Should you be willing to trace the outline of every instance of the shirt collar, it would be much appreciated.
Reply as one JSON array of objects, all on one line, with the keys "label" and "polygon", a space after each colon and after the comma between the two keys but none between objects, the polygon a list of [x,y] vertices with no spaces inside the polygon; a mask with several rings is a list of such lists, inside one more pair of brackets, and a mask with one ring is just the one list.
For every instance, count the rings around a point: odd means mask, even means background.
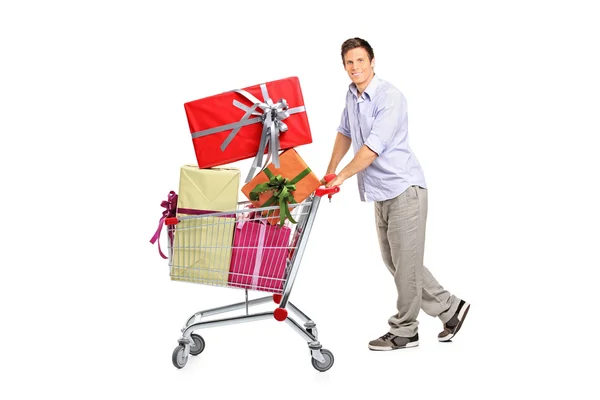
[{"label": "shirt collar", "polygon": [[[371,101],[381,81],[376,75],[374,75],[371,81],[363,93],[366,93]],[[350,91],[354,94],[354,96],[358,97],[358,91],[356,86],[353,82],[349,86]]]}]

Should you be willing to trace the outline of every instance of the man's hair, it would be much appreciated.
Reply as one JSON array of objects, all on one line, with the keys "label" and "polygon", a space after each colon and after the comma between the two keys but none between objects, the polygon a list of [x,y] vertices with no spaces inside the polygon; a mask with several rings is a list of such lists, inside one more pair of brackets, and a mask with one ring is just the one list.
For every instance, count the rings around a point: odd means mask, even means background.
[{"label": "man's hair", "polygon": [[344,59],[345,54],[350,50],[357,48],[364,48],[368,54],[369,58],[369,61],[372,61],[374,57],[374,52],[370,44],[365,40],[357,37],[346,40],[341,47],[341,55],[343,63],[345,62]]}]

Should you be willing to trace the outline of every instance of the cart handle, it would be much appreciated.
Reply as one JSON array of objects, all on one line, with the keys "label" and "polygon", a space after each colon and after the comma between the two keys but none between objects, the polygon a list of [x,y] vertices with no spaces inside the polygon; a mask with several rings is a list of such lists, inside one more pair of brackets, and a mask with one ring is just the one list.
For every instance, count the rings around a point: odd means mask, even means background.
[{"label": "cart handle", "polygon": [[[331,200],[332,195],[339,192],[341,187],[337,186],[333,186],[333,187],[326,188],[324,187],[320,187],[316,190],[315,195],[321,197],[325,195],[328,195]],[[327,183],[336,178],[336,174],[327,174],[321,182],[322,183]]]}]

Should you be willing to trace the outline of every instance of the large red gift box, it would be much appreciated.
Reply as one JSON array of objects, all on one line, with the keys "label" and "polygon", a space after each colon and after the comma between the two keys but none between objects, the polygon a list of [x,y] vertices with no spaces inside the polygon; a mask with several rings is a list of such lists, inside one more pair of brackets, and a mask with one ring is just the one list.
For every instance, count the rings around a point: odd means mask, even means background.
[{"label": "large red gift box", "polygon": [[[264,154],[271,152],[274,161],[278,164],[278,156],[277,151],[312,143],[312,138],[299,81],[296,76],[245,88],[241,90],[234,90],[189,102],[184,104],[199,168],[209,168],[255,157],[255,161],[261,162]],[[261,165],[257,162],[259,170]]]}]

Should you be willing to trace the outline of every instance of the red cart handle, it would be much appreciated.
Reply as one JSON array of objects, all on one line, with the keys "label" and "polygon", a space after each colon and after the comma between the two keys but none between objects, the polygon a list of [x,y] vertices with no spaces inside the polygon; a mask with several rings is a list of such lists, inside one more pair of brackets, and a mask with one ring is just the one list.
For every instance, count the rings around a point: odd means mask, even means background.
[{"label": "red cart handle", "polygon": [[[320,187],[315,191],[315,195],[321,197],[325,195],[329,195],[330,200],[332,195],[339,192],[341,187],[337,186],[333,186],[333,187],[326,188],[324,187]],[[335,179],[336,175],[337,174],[329,174],[324,177],[322,183],[327,183]]]}]

